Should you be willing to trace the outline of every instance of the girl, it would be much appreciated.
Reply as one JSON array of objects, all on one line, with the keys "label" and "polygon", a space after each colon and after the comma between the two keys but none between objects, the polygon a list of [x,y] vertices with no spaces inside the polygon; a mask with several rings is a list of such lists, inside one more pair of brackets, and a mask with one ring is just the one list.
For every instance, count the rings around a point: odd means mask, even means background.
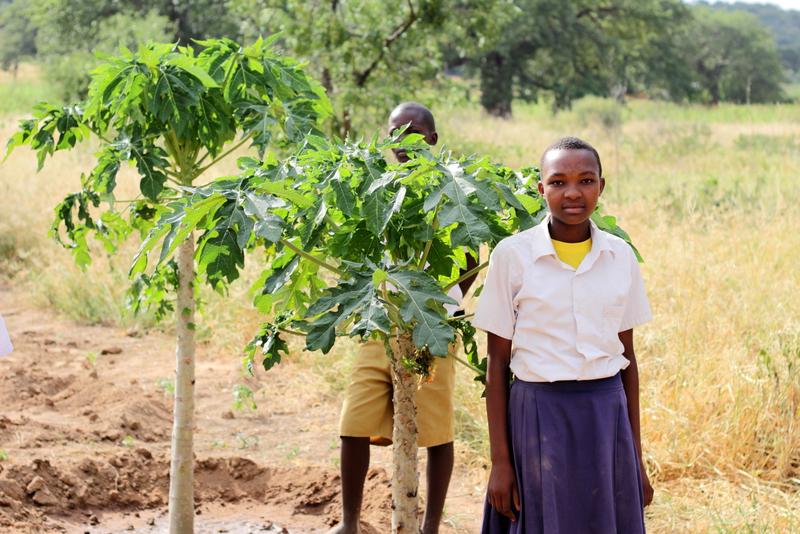
[{"label": "girl", "polygon": [[11,353],[13,348],[2,317],[0,314],[0,357],[7,355]]},{"label": "girl", "polygon": [[[483,534],[523,534],[644,533],[643,507],[651,502],[653,492],[641,462],[638,373],[633,345],[633,328],[652,319],[638,264],[630,247],[622,240],[598,229],[590,219],[605,184],[599,155],[591,145],[577,138],[563,138],[549,147],[542,156],[539,192],[546,200],[550,214],[540,225],[503,240],[493,251],[485,285],[476,313],[474,325],[488,333],[487,405],[492,464],[483,524]],[[510,372],[516,380],[510,385]]]}]

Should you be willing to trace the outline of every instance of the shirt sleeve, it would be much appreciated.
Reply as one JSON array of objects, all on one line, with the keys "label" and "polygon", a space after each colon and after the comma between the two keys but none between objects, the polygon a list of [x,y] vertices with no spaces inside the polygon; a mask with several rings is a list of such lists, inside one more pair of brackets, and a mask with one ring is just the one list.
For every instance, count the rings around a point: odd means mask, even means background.
[{"label": "shirt sleeve", "polygon": [[2,316],[0,316],[0,356],[4,356],[9,354],[13,351],[13,347],[5,326]]},{"label": "shirt sleeve", "polygon": [[622,322],[620,328],[620,332],[628,330],[648,322],[652,319],[652,315],[648,299],[646,294],[639,264],[634,254],[630,252],[631,272],[631,284]]},{"label": "shirt sleeve", "polygon": [[520,271],[516,266],[518,262],[513,250],[501,242],[493,251],[490,258],[487,276],[479,299],[473,324],[477,328],[494,334],[509,340],[513,338],[516,318],[516,306],[514,298],[519,288],[518,282]]},{"label": "shirt sleeve", "polygon": [[444,307],[447,312],[449,316],[453,316],[463,305],[463,293],[458,283],[448,291],[447,295],[455,300],[456,300],[457,304],[444,304]]}]

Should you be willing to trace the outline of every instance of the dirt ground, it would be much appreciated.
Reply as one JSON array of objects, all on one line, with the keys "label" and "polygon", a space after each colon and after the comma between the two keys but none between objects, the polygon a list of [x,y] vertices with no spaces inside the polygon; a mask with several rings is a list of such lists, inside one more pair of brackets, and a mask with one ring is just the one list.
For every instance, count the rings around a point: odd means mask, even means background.
[{"label": "dirt ground", "polygon": [[[166,531],[171,415],[171,397],[166,384],[173,374],[174,345],[171,337],[157,333],[144,335],[116,328],[78,325],[27,304],[25,296],[0,286],[0,309],[15,343],[15,353],[0,360],[0,533],[88,532],[93,533],[126,532],[153,533]],[[198,346],[197,386],[196,481],[197,532],[324,533],[340,516],[337,427],[339,399],[310,387],[293,395],[293,402],[281,403],[290,371],[280,367],[258,378],[259,410],[232,411],[232,387],[243,382],[239,358],[215,353]],[[390,450],[373,448],[373,467],[368,476],[363,515],[365,533],[380,534],[390,531]],[[476,532],[480,518],[482,490],[463,466],[456,467],[442,532],[448,534]]]}]

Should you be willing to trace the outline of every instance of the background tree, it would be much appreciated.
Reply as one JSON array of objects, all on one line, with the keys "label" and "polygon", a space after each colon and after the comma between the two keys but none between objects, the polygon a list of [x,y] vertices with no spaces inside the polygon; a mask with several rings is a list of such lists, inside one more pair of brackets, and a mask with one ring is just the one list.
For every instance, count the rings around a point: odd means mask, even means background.
[{"label": "background tree", "polygon": [[649,57],[641,52],[654,45],[658,36],[680,20],[684,9],[678,0],[612,0],[602,3],[586,0],[525,0],[512,5],[502,2],[496,4],[493,18],[495,22],[478,58],[482,106],[492,115],[507,117],[511,115],[513,99],[536,100],[543,91],[551,95],[555,108],[567,107],[573,99],[588,94],[610,95],[615,90],[625,92],[630,83],[631,74],[641,69],[642,62]]},{"label": "background tree", "polygon": [[690,32],[693,37],[683,43],[687,60],[692,67],[708,101],[713,104],[726,100],[742,103],[759,102],[776,102],[784,99],[782,87],[784,76],[773,38],[754,16],[746,13],[714,10],[703,6],[693,8],[694,16]]},{"label": "background tree", "polygon": [[78,2],[70,2],[66,0],[34,0],[28,7],[31,19],[36,28],[36,40],[37,58],[43,65],[45,77],[56,89],[56,95],[64,101],[83,99],[89,86],[90,72],[100,61],[95,54],[115,54],[122,45],[133,50],[141,43],[149,41],[170,41],[173,32],[170,20],[153,10],[138,12],[122,3],[105,0],[89,0]]},{"label": "background tree", "polygon": [[334,105],[335,112],[332,130],[342,136],[353,129],[373,128],[375,124],[385,122],[385,113],[400,101],[412,99],[426,100],[418,92],[427,85],[442,78],[440,43],[448,37],[444,31],[444,23],[450,15],[450,1],[407,0],[403,2],[376,0],[365,2],[341,2],[337,0],[233,0],[232,7],[243,22],[243,31],[246,36],[280,32],[282,44],[295,55],[309,61],[312,71],[325,87]]},{"label": "background tree", "polygon": [[3,65],[14,66],[22,58],[30,57],[35,53],[38,60],[42,62],[47,79],[58,88],[58,95],[66,101],[86,97],[85,91],[88,86],[88,74],[99,62],[95,54],[115,54],[121,45],[132,49],[148,40],[178,42],[185,45],[192,44],[192,39],[203,39],[215,37],[239,37],[239,22],[232,17],[226,2],[216,2],[209,0],[139,0],[132,2],[120,2],[116,0],[87,0],[79,2],[64,0],[13,0],[0,8],[0,28],[3,38],[0,50]]},{"label": "background tree", "polygon": [[[52,234],[70,250],[80,266],[91,261],[88,238],[94,235],[110,253],[116,252],[118,243],[132,234],[147,235],[146,244],[133,259],[134,300],[155,304],[161,314],[174,309],[177,323],[176,380],[170,487],[170,532],[183,534],[193,532],[193,455],[195,284],[201,278],[220,292],[238,276],[234,266],[242,267],[249,232],[207,217],[209,212],[224,214],[230,207],[217,197],[200,204],[190,216],[205,219],[206,230],[195,240],[192,230],[199,221],[187,218],[181,203],[197,180],[209,179],[210,169],[237,148],[250,143],[262,156],[272,143],[288,144],[302,140],[330,110],[322,89],[309,79],[293,60],[279,56],[263,40],[245,48],[228,39],[199,42],[199,51],[170,44],[153,44],[107,59],[93,72],[87,102],[63,107],[40,104],[33,119],[22,121],[19,130],[9,142],[9,150],[26,144],[37,152],[39,168],[54,151],[70,149],[93,136],[101,142],[96,165],[90,173],[81,175],[81,190],[66,197],[57,207]],[[126,163],[134,164],[139,174],[138,197],[124,200],[116,198],[118,171]],[[144,275],[150,250],[160,244],[160,258],[175,258]],[[261,210],[265,206],[256,198],[247,210]],[[161,221],[157,231],[152,230],[154,220]]]},{"label": "background tree", "polygon": [[764,27],[768,29],[774,38],[782,62],[785,69],[796,78],[800,73],[800,11],[796,9],[786,10],[775,5],[763,3],[753,4],[741,2],[727,3],[717,2],[712,4],[702,3],[715,10],[747,12],[757,17]]},{"label": "background tree", "polygon": [[30,6],[23,0],[7,0],[0,3],[0,67],[4,70],[13,70],[15,75],[20,62],[33,57],[36,53],[36,28],[30,18]]}]

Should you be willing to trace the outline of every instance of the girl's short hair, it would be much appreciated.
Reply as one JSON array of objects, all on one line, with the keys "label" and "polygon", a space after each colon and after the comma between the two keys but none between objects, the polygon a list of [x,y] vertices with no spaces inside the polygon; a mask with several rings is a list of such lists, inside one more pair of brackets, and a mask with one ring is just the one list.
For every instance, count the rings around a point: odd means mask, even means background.
[{"label": "girl's short hair", "polygon": [[601,160],[598,151],[589,143],[579,138],[571,136],[567,136],[559,139],[547,147],[542,154],[540,161],[540,168],[542,167],[542,163],[546,155],[553,150],[586,150],[591,152],[594,156],[597,162],[598,166],[599,177],[603,177]]}]

